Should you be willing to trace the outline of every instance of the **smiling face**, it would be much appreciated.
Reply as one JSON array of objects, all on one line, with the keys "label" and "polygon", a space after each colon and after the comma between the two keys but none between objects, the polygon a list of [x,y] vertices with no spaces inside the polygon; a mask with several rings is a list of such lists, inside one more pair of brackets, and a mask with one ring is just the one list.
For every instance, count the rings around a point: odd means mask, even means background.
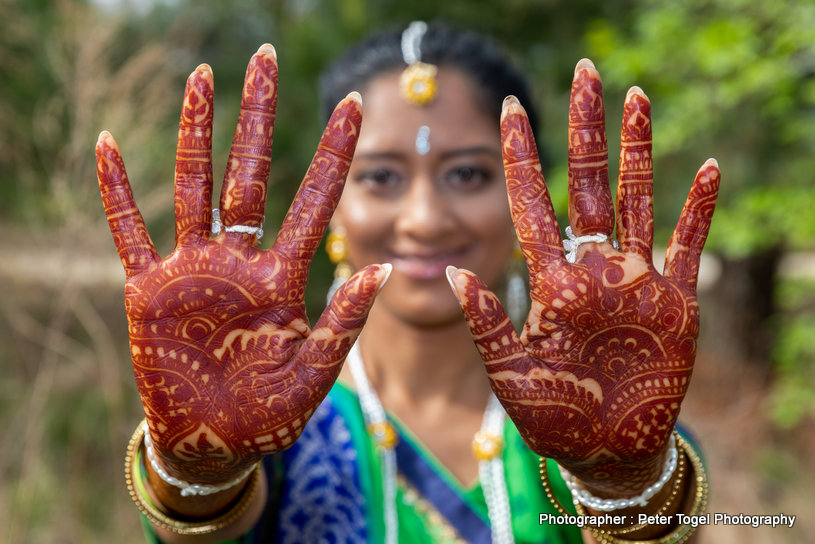
[{"label": "smiling face", "polygon": [[384,74],[370,81],[363,91],[363,121],[359,140],[341,201],[332,221],[333,227],[343,227],[347,232],[349,261],[356,269],[371,263],[393,263],[393,271],[387,286],[377,298],[377,304],[414,325],[433,326],[461,319],[461,311],[445,277],[446,266],[452,265],[474,271],[493,288],[501,277],[512,251],[513,235],[502,166],[498,120],[484,111],[474,97],[470,80],[456,69],[441,67],[438,76],[438,96],[432,104],[422,107],[407,104],[398,94],[399,72]]}]

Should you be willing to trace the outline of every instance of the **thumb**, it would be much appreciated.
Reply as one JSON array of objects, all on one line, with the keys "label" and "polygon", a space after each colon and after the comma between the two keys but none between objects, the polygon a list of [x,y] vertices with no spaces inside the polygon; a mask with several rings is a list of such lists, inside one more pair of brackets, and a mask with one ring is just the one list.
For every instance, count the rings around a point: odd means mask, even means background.
[{"label": "thumb", "polygon": [[376,295],[386,282],[393,268],[390,264],[366,266],[350,277],[337,291],[315,325],[311,333],[303,344],[299,354],[300,362],[314,371],[323,367],[327,372],[313,372],[315,377],[319,376],[323,386],[327,385],[326,389],[330,388],[339,373],[340,365],[359,335],[367,317]]},{"label": "thumb", "polygon": [[515,370],[515,366],[525,358],[525,349],[510,319],[504,310],[498,298],[483,281],[470,271],[449,266],[446,271],[448,280],[460,303],[475,343],[491,377],[494,378],[496,373],[505,370]]}]

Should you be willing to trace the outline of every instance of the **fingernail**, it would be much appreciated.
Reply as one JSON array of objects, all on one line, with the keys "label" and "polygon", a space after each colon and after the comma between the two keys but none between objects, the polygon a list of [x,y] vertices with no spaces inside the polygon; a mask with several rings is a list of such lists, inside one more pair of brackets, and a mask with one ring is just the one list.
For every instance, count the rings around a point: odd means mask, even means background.
[{"label": "fingernail", "polygon": [[594,63],[588,58],[582,58],[577,64],[575,68],[575,74],[581,70],[585,69],[589,69],[596,70]]},{"label": "fingernail", "polygon": [[631,95],[636,94],[638,94],[646,98],[648,98],[647,97],[642,89],[638,86],[632,86],[628,91],[626,97],[627,100]]},{"label": "fingernail", "polygon": [[346,97],[346,99],[351,99],[355,101],[359,104],[361,105],[362,103],[362,98],[360,93],[356,91],[351,91]]},{"label": "fingernail", "polygon": [[277,59],[276,50],[274,46],[268,43],[264,43],[266,44],[261,45],[256,54],[262,54],[271,55],[275,60]]},{"label": "fingernail", "polygon": [[97,140],[97,145],[105,140],[110,139],[112,139],[112,136],[110,132],[106,130],[104,130],[100,132],[100,133]]},{"label": "fingernail", "polygon": [[385,276],[380,283],[377,290],[377,294],[379,293],[387,282],[392,272],[392,265],[389,263],[385,263],[380,265],[381,269],[385,270]]},{"label": "fingernail", "polygon": [[714,158],[710,158],[705,162],[712,165],[716,167],[717,169],[719,166],[718,161]]},{"label": "fingernail", "polygon": [[510,114],[521,114],[525,113],[525,110],[517,98],[513,95],[508,95],[504,100],[502,106],[501,119]]},{"label": "fingernail", "polygon": [[512,95],[507,95],[509,96],[506,96],[503,102],[503,106],[504,108],[508,107],[512,105],[519,105],[519,102],[516,96]]},{"label": "fingernail", "polygon": [[457,292],[456,286],[453,280],[453,275],[458,272],[458,268],[450,264],[445,270],[446,277],[454,293]]}]

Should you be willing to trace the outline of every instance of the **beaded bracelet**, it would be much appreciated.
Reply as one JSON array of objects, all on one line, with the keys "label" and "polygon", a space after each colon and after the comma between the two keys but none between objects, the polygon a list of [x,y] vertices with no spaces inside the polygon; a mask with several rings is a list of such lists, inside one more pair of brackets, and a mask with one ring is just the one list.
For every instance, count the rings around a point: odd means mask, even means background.
[{"label": "beaded bracelet", "polygon": [[201,521],[188,521],[175,519],[171,517],[154,504],[146,491],[142,466],[141,451],[144,440],[146,427],[142,421],[136,429],[128,444],[125,462],[125,477],[128,490],[132,499],[142,513],[156,527],[181,535],[202,535],[217,531],[233,523],[245,512],[258,490],[262,469],[260,463],[253,471],[238,501],[227,511],[215,518]]},{"label": "beaded bracelet", "polygon": [[564,481],[571,492],[575,501],[593,510],[606,512],[638,506],[645,507],[650,499],[658,493],[671,477],[677,466],[678,453],[675,434],[671,434],[668,449],[668,454],[665,459],[663,470],[658,481],[646,488],[639,496],[621,499],[603,499],[592,495],[578,484],[576,478],[567,471],[561,469]]},{"label": "beaded bracelet", "polygon": [[[627,528],[622,530],[616,529],[603,529],[593,526],[587,526],[594,538],[601,544],[684,544],[697,528],[688,523],[677,527],[667,535],[655,539],[643,540],[630,540],[616,537],[616,535],[634,531]],[[709,481],[705,466],[699,454],[693,449],[692,445],[674,431],[676,435],[677,445],[684,453],[692,465],[695,481],[694,502],[686,517],[696,516],[704,512],[707,506],[709,494]],[[540,466],[541,482],[547,497],[558,512],[565,516],[571,516],[554,495],[549,480],[546,465],[546,458],[540,457]],[[578,501],[573,500],[579,515],[587,514]],[[674,501],[672,492],[669,502]],[[667,511],[664,506],[659,511]]]},{"label": "beaded bracelet", "polygon": [[[658,518],[665,515],[674,505],[677,498],[681,498],[680,494],[682,490],[685,480],[686,462],[686,456],[683,451],[678,457],[678,462],[676,470],[676,476],[673,481],[670,494],[665,503],[653,514],[649,514],[649,517]],[[634,524],[626,526],[598,529],[602,533],[612,536],[617,536],[636,532],[650,525],[647,521],[646,522]],[[578,515],[589,515],[583,506],[579,504],[574,504]]]}]

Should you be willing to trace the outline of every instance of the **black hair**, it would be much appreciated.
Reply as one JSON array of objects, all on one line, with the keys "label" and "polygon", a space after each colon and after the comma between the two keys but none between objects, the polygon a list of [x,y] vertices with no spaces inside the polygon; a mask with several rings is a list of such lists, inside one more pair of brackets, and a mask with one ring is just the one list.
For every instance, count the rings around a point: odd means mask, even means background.
[{"label": "black hair", "polygon": [[[471,79],[475,93],[480,100],[486,112],[494,113],[497,124],[500,117],[503,99],[510,94],[516,96],[527,112],[533,132],[537,131],[538,116],[532,100],[529,85],[525,77],[511,62],[493,41],[474,32],[461,30],[434,22],[429,23],[420,43],[421,61],[442,67],[447,66],[459,69]],[[336,105],[350,92],[356,90],[362,91],[368,82],[381,74],[404,69],[405,65],[401,47],[402,27],[375,35],[357,44],[340,57],[321,74],[320,89],[323,114],[326,121]]]}]

